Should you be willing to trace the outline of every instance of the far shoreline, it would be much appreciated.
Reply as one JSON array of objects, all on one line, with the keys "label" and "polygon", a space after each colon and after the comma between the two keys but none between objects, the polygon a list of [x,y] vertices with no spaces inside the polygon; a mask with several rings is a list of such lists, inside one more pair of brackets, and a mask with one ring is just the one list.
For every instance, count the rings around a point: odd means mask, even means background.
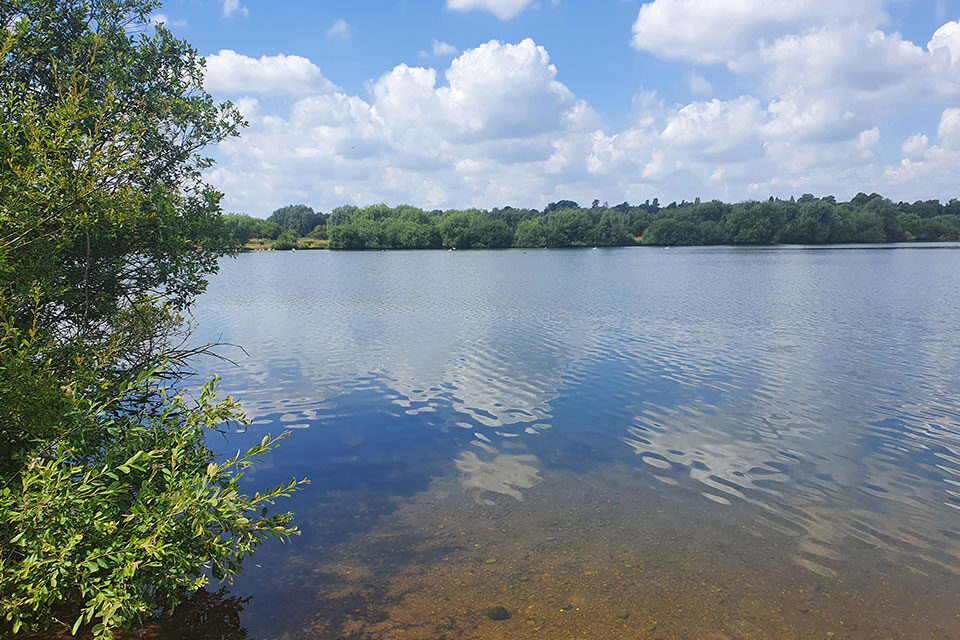
[{"label": "far shoreline", "polygon": [[574,245],[561,247],[473,247],[466,249],[440,247],[434,248],[330,248],[328,240],[311,240],[309,245],[305,243],[288,249],[273,249],[268,242],[247,243],[239,249],[238,253],[293,253],[297,251],[314,251],[321,250],[333,252],[354,253],[409,252],[442,252],[519,251],[621,249],[627,248],[669,250],[673,249],[708,248],[716,248],[760,250],[785,250],[792,249],[815,250],[860,250],[929,249],[960,249],[960,242],[952,241],[915,241],[871,243],[828,243],[818,244],[786,243],[764,244],[708,244],[686,245],[659,245],[638,243],[631,245],[601,246]]}]

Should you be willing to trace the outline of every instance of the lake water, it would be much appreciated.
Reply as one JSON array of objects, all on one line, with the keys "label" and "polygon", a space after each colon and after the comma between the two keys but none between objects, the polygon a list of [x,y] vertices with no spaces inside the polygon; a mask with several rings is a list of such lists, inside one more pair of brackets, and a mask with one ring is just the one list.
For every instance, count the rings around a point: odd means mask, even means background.
[{"label": "lake water", "polygon": [[[960,251],[950,247],[816,248],[780,247],[356,253],[312,252],[254,254],[226,260],[197,306],[198,338],[241,344],[247,352],[226,351],[238,364],[209,363],[254,421],[248,433],[211,440],[217,451],[232,453],[269,433],[291,432],[281,448],[248,478],[251,489],[299,476],[312,483],[281,506],[293,509],[304,534],[286,545],[271,541],[252,559],[231,591],[201,597],[161,633],[184,637],[263,638],[960,638]],[[486,614],[501,605],[511,618],[495,621]]]}]

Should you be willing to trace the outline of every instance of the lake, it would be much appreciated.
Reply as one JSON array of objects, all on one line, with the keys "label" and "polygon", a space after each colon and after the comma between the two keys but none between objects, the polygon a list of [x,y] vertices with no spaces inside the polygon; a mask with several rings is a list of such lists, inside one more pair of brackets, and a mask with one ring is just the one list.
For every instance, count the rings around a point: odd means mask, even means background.
[{"label": "lake", "polygon": [[[239,343],[246,351],[224,350],[237,363],[204,362],[253,419],[247,433],[210,439],[217,452],[234,453],[268,433],[291,432],[286,442],[246,479],[252,489],[300,476],[312,483],[281,506],[294,510],[303,534],[288,544],[266,543],[230,591],[200,596],[161,632],[174,636],[240,638],[960,638],[960,251],[948,245],[878,247],[660,248],[450,252],[266,253],[227,258],[196,307],[197,339]],[[491,620],[492,607],[504,607],[509,619]]]}]

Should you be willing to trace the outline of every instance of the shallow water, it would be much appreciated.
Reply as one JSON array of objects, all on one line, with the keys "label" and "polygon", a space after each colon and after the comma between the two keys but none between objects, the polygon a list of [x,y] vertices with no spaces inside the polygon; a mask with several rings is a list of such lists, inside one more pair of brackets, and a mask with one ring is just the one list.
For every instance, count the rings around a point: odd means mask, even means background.
[{"label": "shallow water", "polygon": [[[292,638],[599,638],[960,638],[960,252],[950,247],[829,249],[780,247],[469,252],[298,253],[243,255],[225,262],[197,307],[198,338],[242,344],[248,354],[228,353],[239,365],[210,364],[254,420],[248,433],[211,441],[217,450],[233,452],[270,432],[291,431],[288,441],[247,479],[253,487],[307,475],[312,483],[289,502],[304,533],[288,545],[270,543],[255,556],[230,592],[205,599],[156,632],[169,637]],[[499,622],[485,614],[497,605],[512,615]]]}]

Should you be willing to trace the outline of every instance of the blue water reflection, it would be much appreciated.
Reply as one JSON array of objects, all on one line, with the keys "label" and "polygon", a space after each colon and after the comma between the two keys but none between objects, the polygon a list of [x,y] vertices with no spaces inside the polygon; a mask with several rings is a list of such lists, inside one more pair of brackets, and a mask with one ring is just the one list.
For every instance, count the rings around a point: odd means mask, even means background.
[{"label": "blue water reflection", "polygon": [[[464,500],[481,507],[518,501],[556,482],[572,482],[602,465],[628,468],[637,491],[660,493],[695,511],[734,511],[747,527],[781,534],[791,541],[790,562],[819,576],[836,577],[844,572],[850,544],[865,546],[878,558],[922,572],[957,575],[960,565],[960,252],[948,247],[832,250],[784,247],[525,251],[260,254],[226,260],[196,310],[200,338],[242,344],[248,353],[236,367],[213,366],[254,420],[250,434],[213,444],[229,451],[268,431],[293,430],[288,442],[249,480],[259,483],[308,474],[312,486],[292,501],[306,534],[300,543],[318,552],[374,526],[404,498],[426,491],[435,478],[456,477]],[[288,551],[270,546],[263,557],[278,558]],[[260,586],[259,607],[270,601],[269,589]]]}]

